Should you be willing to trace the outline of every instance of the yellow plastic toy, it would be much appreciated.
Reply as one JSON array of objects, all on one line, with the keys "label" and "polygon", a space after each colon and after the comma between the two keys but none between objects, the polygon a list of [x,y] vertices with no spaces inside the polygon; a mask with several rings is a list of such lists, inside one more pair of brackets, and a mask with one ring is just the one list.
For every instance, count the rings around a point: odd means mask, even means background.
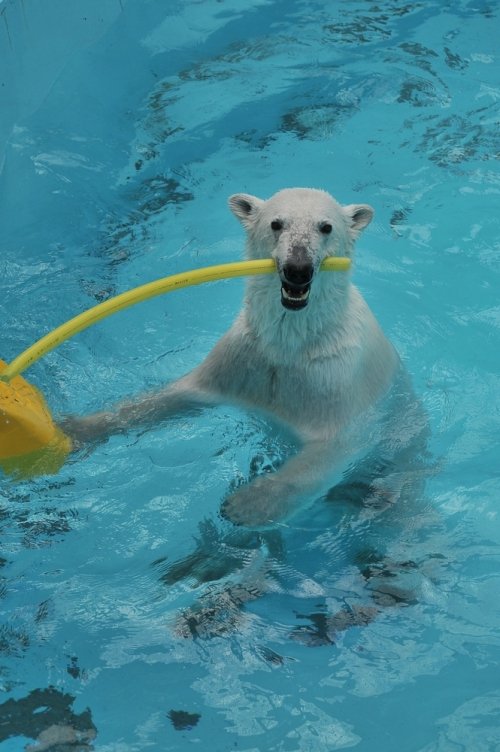
[{"label": "yellow plastic toy", "polygon": [[[238,262],[208,267],[166,277],[140,286],[97,305],[78,315],[41,338],[18,356],[8,365],[0,360],[0,466],[5,472],[18,478],[23,478],[58,472],[72,448],[71,440],[55,424],[45,401],[40,392],[19,375],[39,359],[71,337],[108,316],[147,299],[179,289],[221,279],[271,273],[277,271],[273,259],[259,260]],[[321,271],[347,271],[350,267],[350,259],[342,257],[328,257],[322,264]]]},{"label": "yellow plastic toy", "polygon": [[[0,381],[0,466],[5,473],[21,478],[48,473],[55,473],[60,469],[72,447],[71,441],[55,424],[45,401],[40,392],[23,378],[18,375],[8,382]],[[8,365],[0,359],[0,373],[4,373]]]}]

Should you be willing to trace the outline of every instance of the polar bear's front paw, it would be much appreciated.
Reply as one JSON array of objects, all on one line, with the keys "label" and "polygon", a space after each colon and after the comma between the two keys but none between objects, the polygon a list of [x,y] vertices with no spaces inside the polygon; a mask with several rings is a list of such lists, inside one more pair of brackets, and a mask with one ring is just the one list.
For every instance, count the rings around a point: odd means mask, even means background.
[{"label": "polar bear's front paw", "polygon": [[66,416],[58,422],[59,427],[73,440],[74,447],[78,449],[86,445],[106,441],[113,430],[113,415],[110,413],[103,412],[88,416]]},{"label": "polar bear's front paw", "polygon": [[269,527],[283,520],[290,515],[294,508],[292,500],[294,487],[278,482],[273,475],[258,478],[250,484],[241,487],[235,492],[226,498],[221,507],[221,515],[235,524],[253,528]]}]

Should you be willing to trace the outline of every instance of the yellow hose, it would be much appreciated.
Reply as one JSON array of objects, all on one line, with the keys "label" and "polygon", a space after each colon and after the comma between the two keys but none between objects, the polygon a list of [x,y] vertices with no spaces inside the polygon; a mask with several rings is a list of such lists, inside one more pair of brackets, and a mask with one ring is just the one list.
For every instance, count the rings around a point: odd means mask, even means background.
[{"label": "yellow hose", "polygon": [[[266,259],[231,263],[208,267],[170,276],[142,285],[99,304],[78,315],[50,332],[20,354],[8,365],[0,360],[0,466],[5,472],[18,478],[57,472],[72,449],[71,439],[64,434],[54,422],[43,397],[37,389],[19,375],[46,354],[74,335],[103,319],[137,303],[174,290],[226,278],[265,274],[276,272],[274,260]],[[348,271],[351,261],[346,257],[328,257],[322,264],[321,271]]]},{"label": "yellow hose", "polygon": [[[99,304],[76,316],[50,332],[20,354],[8,365],[0,376],[0,380],[8,382],[15,376],[21,373],[42,357],[71,337],[101,320],[128,307],[159,295],[183,288],[222,279],[253,275],[269,274],[276,271],[275,262],[271,259],[262,259],[217,265],[193,270],[170,276],[139,286]],[[346,271],[350,268],[351,260],[345,257],[327,257],[321,267],[321,271]]]}]

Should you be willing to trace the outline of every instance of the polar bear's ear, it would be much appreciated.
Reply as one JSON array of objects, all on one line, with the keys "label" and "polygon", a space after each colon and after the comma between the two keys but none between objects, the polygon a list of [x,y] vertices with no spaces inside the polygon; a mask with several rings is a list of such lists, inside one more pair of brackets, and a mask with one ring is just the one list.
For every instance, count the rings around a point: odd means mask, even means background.
[{"label": "polar bear's ear", "polygon": [[243,193],[231,195],[228,200],[229,206],[234,215],[239,219],[246,228],[249,228],[253,223],[256,218],[258,210],[264,201],[254,196]]},{"label": "polar bear's ear", "polygon": [[374,215],[374,211],[372,207],[366,204],[351,204],[353,205],[344,206],[343,209],[347,216],[350,224],[351,237],[356,238],[360,233],[372,220]]}]

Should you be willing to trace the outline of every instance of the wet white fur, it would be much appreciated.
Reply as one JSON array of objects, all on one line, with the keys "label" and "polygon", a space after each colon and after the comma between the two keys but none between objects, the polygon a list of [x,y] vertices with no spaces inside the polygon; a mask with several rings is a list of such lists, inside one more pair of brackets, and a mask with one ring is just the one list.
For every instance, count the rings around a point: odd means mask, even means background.
[{"label": "wet white fur", "polygon": [[[276,472],[262,476],[228,496],[223,505],[224,514],[239,525],[265,526],[290,517],[311,493],[319,488],[331,469],[346,462],[353,447],[347,438],[353,425],[361,423],[390,387],[400,366],[398,357],[357,288],[351,282],[351,272],[318,272],[322,260],[327,256],[352,256],[355,239],[372,218],[373,210],[367,205],[342,206],[324,191],[297,188],[282,190],[266,201],[242,193],[229,198],[229,207],[247,230],[247,258],[274,258],[280,268],[295,245],[305,247],[315,269],[307,308],[295,311],[285,309],[281,302],[281,283],[278,274],[248,278],[244,304],[233,325],[196,369],[172,384],[137,401],[120,404],[112,411],[70,421],[69,429],[77,438],[91,439],[143,423],[152,423],[193,406],[225,400],[264,410],[290,427],[302,442],[302,449]],[[271,222],[278,219],[284,227],[279,233],[272,230]],[[320,232],[325,221],[333,226],[330,235]]]}]

